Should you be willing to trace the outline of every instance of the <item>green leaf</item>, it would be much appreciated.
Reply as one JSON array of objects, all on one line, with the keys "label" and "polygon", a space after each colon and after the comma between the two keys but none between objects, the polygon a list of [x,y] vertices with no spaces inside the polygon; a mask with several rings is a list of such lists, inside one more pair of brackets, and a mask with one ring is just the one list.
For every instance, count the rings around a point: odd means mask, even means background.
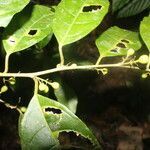
[{"label": "green leaf", "polygon": [[9,23],[14,15],[15,14],[21,11],[30,1],[31,0],[0,0],[0,27],[6,27]]},{"label": "green leaf", "polygon": [[95,28],[97,27],[104,17],[108,11],[108,8],[109,4],[108,0],[64,0],[60,2],[61,3],[57,6],[56,11],[54,16],[53,25],[53,31],[58,41],[61,46],[69,44],[74,42],[84,37],[85,36]]},{"label": "green leaf", "polygon": [[147,47],[150,52],[150,16],[146,17],[145,17],[141,23],[140,28],[140,32],[141,36]]},{"label": "green leaf", "polygon": [[113,0],[112,3],[112,8],[113,12],[114,12],[120,9],[130,1],[131,0]]},{"label": "green leaf", "polygon": [[134,32],[119,28],[120,27],[113,26],[115,27],[112,27],[107,30],[101,35],[100,36],[96,41],[96,45],[98,49],[101,56],[101,57],[105,57],[116,56],[126,55],[128,50],[131,48],[135,50],[135,51],[140,49],[141,45],[139,38],[139,37],[138,33]]},{"label": "green leaf", "polygon": [[83,136],[84,137],[89,139],[95,146],[99,146],[99,144],[95,137],[85,124],[75,115],[69,109],[63,105],[53,100],[51,100],[48,98],[44,97],[40,95],[38,95],[40,106],[41,104],[42,110],[43,108],[45,112],[45,116],[48,123],[54,135],[55,132],[55,134],[59,132],[66,131],[73,131]]},{"label": "green leaf", "polygon": [[87,138],[92,142],[95,147],[100,147],[98,142],[95,137],[85,124],[66,107],[63,105],[55,101],[40,95],[34,95],[25,113],[20,122],[20,130],[19,128],[22,146],[23,150],[30,149],[37,150],[46,149],[50,149],[55,146],[55,149],[58,148],[58,141],[57,139],[60,132],[67,131],[67,132],[72,131],[83,136],[83,137]]},{"label": "green leaf", "polygon": [[124,6],[124,7],[119,10],[121,11],[119,11],[117,16],[121,18],[122,17],[126,17],[135,15],[141,13],[143,10],[148,9],[150,8],[150,0],[131,0],[133,1],[129,1],[127,5]]},{"label": "green leaf", "polygon": [[53,33],[51,33],[51,34],[44,38],[43,40],[36,44],[36,46],[40,49],[44,48],[50,41],[52,37]]},{"label": "green leaf", "polygon": [[44,116],[44,112],[43,112],[39,103],[39,100],[37,96],[33,96],[29,105],[24,115],[25,116],[21,116],[19,127],[19,133],[21,140],[21,145],[23,150],[31,149],[34,150],[46,150],[50,149],[55,146],[58,145],[58,141],[54,135],[49,127],[48,123],[45,118]]},{"label": "green leaf", "polygon": [[50,34],[52,34],[52,30],[51,26],[52,26],[53,13],[50,8],[40,5],[34,5],[36,6],[26,8],[24,11],[15,16],[15,17],[7,27],[4,33],[3,40],[3,44],[5,49],[7,53],[12,53],[23,50],[37,43],[43,39]]},{"label": "green leaf", "polygon": [[61,78],[57,78],[56,80],[59,84],[59,88],[58,89],[54,89],[54,92],[57,99],[59,103],[63,104],[64,105],[70,110],[74,113],[76,112],[77,105],[78,103],[78,99],[75,93],[72,88],[71,88],[64,82],[63,82]]}]

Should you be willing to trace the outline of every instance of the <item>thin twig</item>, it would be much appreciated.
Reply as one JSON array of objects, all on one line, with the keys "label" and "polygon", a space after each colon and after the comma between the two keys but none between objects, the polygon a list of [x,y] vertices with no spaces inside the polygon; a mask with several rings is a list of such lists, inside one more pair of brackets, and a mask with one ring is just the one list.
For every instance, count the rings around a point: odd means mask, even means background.
[{"label": "thin twig", "polygon": [[60,60],[60,64],[61,66],[64,65],[64,57],[62,49],[62,45],[59,45],[59,52]]},{"label": "thin twig", "polygon": [[54,68],[42,71],[30,73],[5,73],[7,72],[0,73],[0,77],[24,77],[33,78],[38,76],[47,75],[45,74],[50,74],[58,72],[73,70],[96,70],[102,68],[113,68],[117,67],[122,68],[127,68],[139,70],[139,68],[138,67],[134,67],[129,64],[131,63],[127,63],[121,64],[123,63],[119,63],[115,64],[110,64],[94,65],[78,66],[61,66],[57,68]]},{"label": "thin twig", "polygon": [[103,57],[104,56],[100,55],[96,63],[96,65],[99,65]]},{"label": "thin twig", "polygon": [[9,61],[10,53],[7,53],[5,59],[5,66],[4,71],[5,73],[8,72],[9,66]]}]

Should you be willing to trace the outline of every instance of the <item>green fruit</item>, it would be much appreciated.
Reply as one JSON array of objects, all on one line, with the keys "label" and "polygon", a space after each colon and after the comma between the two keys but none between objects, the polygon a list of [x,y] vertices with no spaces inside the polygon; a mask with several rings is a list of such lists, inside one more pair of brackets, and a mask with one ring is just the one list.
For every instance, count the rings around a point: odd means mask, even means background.
[{"label": "green fruit", "polygon": [[135,50],[133,49],[129,49],[127,52],[127,56],[132,56],[135,52]]},{"label": "green fruit", "polygon": [[22,107],[20,108],[21,112],[25,113],[27,108],[26,107]]},{"label": "green fruit", "polygon": [[58,89],[60,85],[59,84],[58,82],[54,82],[50,84],[52,85],[51,86],[56,90]]},{"label": "green fruit", "polygon": [[5,85],[1,87],[0,93],[3,93],[7,91],[8,89],[9,88]]},{"label": "green fruit", "polygon": [[74,63],[70,66],[73,67],[77,67],[77,64]]},{"label": "green fruit", "polygon": [[149,58],[148,55],[141,55],[138,60],[139,63],[143,64],[147,64],[149,62]]},{"label": "green fruit", "polygon": [[14,85],[16,82],[15,78],[11,77],[9,80],[9,83],[12,85]]},{"label": "green fruit", "polygon": [[39,90],[45,93],[47,93],[49,91],[49,87],[45,84],[44,83],[40,83],[39,86]]},{"label": "green fruit", "polygon": [[46,93],[50,92],[49,91],[49,88],[50,87],[46,86],[43,92]]},{"label": "green fruit", "polygon": [[142,77],[144,79],[148,77],[148,76],[146,73],[142,74],[141,78]]}]

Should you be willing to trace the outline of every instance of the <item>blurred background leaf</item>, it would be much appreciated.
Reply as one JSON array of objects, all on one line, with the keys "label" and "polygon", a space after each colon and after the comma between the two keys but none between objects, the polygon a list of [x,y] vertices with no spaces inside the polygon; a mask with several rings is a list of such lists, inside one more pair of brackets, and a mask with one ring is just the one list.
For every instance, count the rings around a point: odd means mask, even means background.
[{"label": "blurred background leaf", "polygon": [[113,12],[117,12],[117,15],[119,18],[132,16],[138,14],[147,9],[150,10],[150,0],[113,0],[112,3],[112,8]]}]

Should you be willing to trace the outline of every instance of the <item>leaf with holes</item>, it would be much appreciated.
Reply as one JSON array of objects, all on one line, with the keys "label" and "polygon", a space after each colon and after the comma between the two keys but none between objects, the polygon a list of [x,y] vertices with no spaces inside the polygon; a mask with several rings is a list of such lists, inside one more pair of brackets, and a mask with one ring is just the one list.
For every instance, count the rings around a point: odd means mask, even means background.
[{"label": "leaf with holes", "polygon": [[40,95],[34,95],[24,115],[21,119],[20,122],[20,126],[19,130],[21,139],[22,147],[24,149],[34,149],[38,150],[45,149],[51,149],[51,147],[57,147],[58,143],[57,139],[60,132],[67,131],[67,132],[72,131],[83,136],[83,137],[87,138],[92,142],[95,147],[100,147],[98,142],[95,137],[92,133],[83,122],[68,109],[68,108],[61,104],[55,101]]},{"label": "leaf with holes", "polygon": [[35,94],[31,100],[29,105],[24,115],[22,117],[22,115],[20,116],[19,125],[19,133],[21,140],[21,145],[23,150],[31,149],[33,150],[50,149],[59,144],[58,140],[57,139],[52,132],[47,121],[46,120],[44,116],[44,113],[40,106],[38,97]]},{"label": "leaf with holes", "polygon": [[115,26],[110,28],[101,35],[100,36],[96,41],[96,45],[98,49],[101,56],[101,57],[105,57],[116,56],[126,55],[128,50],[131,48],[135,50],[135,51],[140,49],[141,45],[139,38],[139,37],[138,33],[134,32],[119,28]]},{"label": "leaf with holes", "polygon": [[12,53],[23,50],[37,43],[43,39],[47,36],[52,33],[52,29],[51,27],[52,25],[53,13],[50,8],[40,5],[34,5],[36,6],[31,6],[25,9],[24,10],[24,11],[15,16],[13,20],[11,22],[7,27],[4,33],[3,38],[3,44],[5,49],[7,53]]},{"label": "leaf with holes", "polygon": [[58,89],[54,89],[54,92],[57,99],[59,103],[63,104],[64,105],[70,110],[74,113],[76,112],[76,111],[78,100],[76,95],[72,88],[71,88],[64,82],[63,82],[61,78],[57,78],[56,80],[59,84],[59,88]]},{"label": "leaf with holes", "polygon": [[47,121],[53,133],[53,134],[57,135],[59,132],[66,131],[72,131],[83,136],[83,137],[87,138],[92,142],[94,146],[99,147],[99,144],[96,138],[95,137],[85,124],[75,115],[69,109],[63,105],[53,100],[51,100],[48,98],[44,97],[40,95],[38,95],[39,101],[40,104],[42,109],[43,109],[45,113],[44,114]]},{"label": "leaf with holes", "polygon": [[97,27],[104,17],[108,11],[108,8],[109,4],[108,0],[64,0],[60,2],[60,3],[56,9],[53,22],[53,31],[58,41],[61,46],[69,44],[74,42],[84,37],[85,36],[95,28]]},{"label": "leaf with holes", "polygon": [[150,16],[147,17],[145,17],[141,23],[140,28],[140,33],[142,38],[150,52],[150,31],[149,27],[150,23]]},{"label": "leaf with holes", "polygon": [[0,0],[0,27],[6,27],[9,23],[14,15],[22,10],[30,1],[31,0]]}]

